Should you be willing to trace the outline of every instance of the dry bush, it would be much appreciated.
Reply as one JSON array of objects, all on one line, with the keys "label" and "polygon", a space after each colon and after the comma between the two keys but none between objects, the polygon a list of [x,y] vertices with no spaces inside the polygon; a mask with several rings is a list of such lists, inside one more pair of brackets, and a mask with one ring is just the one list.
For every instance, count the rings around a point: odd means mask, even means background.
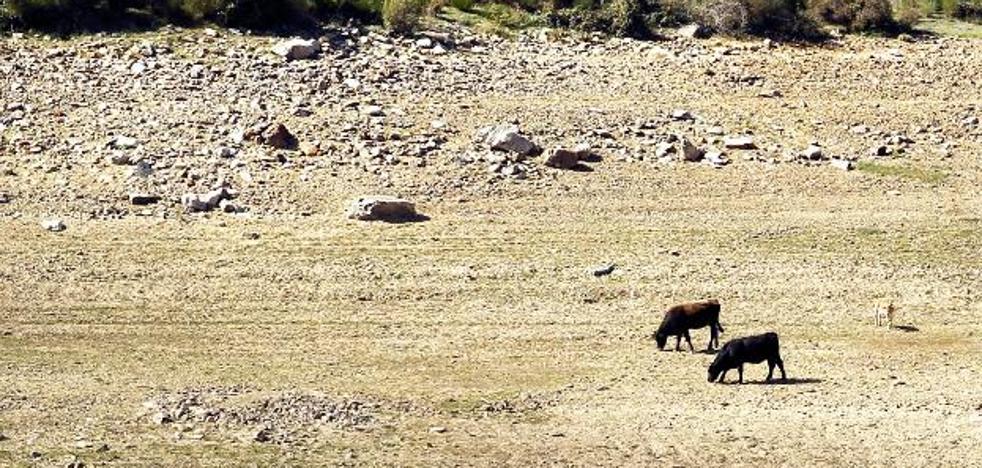
[{"label": "dry bush", "polygon": [[904,29],[911,29],[922,19],[923,15],[922,11],[918,8],[914,7],[904,7],[897,12],[895,20],[900,27]]},{"label": "dry bush", "polygon": [[719,33],[730,35],[738,35],[746,32],[749,25],[749,12],[746,4],[740,0],[705,0],[696,5],[692,14],[699,24],[706,26]]},{"label": "dry bush", "polygon": [[889,0],[809,0],[809,12],[817,18],[828,23],[843,26],[852,31],[863,31],[877,29],[893,29],[896,24],[893,18],[892,6]]},{"label": "dry bush", "polygon": [[420,0],[384,0],[382,7],[382,19],[385,27],[395,34],[408,34],[413,32],[419,27],[425,8],[425,4]]}]

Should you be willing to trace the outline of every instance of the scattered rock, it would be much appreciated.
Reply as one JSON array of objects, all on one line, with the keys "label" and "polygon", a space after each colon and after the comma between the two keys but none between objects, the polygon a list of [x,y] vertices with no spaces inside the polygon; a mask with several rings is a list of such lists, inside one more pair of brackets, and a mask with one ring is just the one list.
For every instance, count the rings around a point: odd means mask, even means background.
[{"label": "scattered rock", "polygon": [[549,154],[545,162],[545,165],[550,167],[569,170],[579,166],[580,155],[576,152],[562,148],[554,148]]},{"label": "scattered rock", "polygon": [[240,207],[233,202],[227,199],[223,199],[219,202],[218,207],[222,212],[227,213],[237,213],[242,211]]},{"label": "scattered rock", "polygon": [[132,205],[143,206],[159,203],[160,197],[158,196],[140,192],[136,192],[129,195],[129,200]]},{"label": "scattered rock", "polygon": [[361,108],[361,112],[365,115],[372,117],[380,117],[384,116],[384,111],[381,106],[373,105],[368,105]]},{"label": "scattered rock", "polygon": [[683,137],[680,141],[681,154],[684,161],[691,162],[695,162],[700,161],[703,157],[704,151],[693,144],[687,139]]},{"label": "scattered rock", "polygon": [[234,158],[238,153],[237,149],[225,146],[220,146],[215,151],[215,155],[221,158]]},{"label": "scattered rock", "polygon": [[109,142],[109,146],[114,149],[123,150],[136,148],[140,143],[134,138],[126,136],[121,135],[117,135],[112,138]]},{"label": "scattered rock", "polygon": [[708,151],[705,155],[706,161],[716,167],[721,167],[726,165],[730,162],[723,152],[712,150],[714,151]]},{"label": "scattered rock", "polygon": [[693,38],[697,39],[708,38],[711,34],[710,30],[704,26],[694,23],[677,28],[676,32],[677,36],[687,38]]},{"label": "scattered rock", "polygon": [[204,194],[185,194],[181,199],[182,205],[190,212],[201,212],[210,211],[219,206],[222,201],[231,197],[232,193],[225,187],[213,190]]},{"label": "scattered rock", "polygon": [[694,117],[689,111],[681,109],[676,109],[672,111],[671,116],[674,120],[685,121],[690,121],[694,120]]},{"label": "scattered rock", "polygon": [[322,50],[319,42],[315,40],[307,40],[298,38],[280,42],[273,47],[273,52],[280,56],[290,60],[299,60],[312,58]]},{"label": "scattered rock", "polygon": [[592,270],[592,275],[596,277],[600,277],[610,275],[616,268],[616,264],[608,264],[601,266],[597,267]]},{"label": "scattered rock", "polygon": [[871,131],[869,127],[865,125],[858,125],[851,128],[850,127],[850,132],[854,134],[861,135],[867,134]]},{"label": "scattered rock", "polygon": [[260,443],[266,443],[272,441],[273,431],[267,427],[263,427],[256,431],[253,436],[253,440]]},{"label": "scattered rock", "polygon": [[170,415],[162,411],[160,411],[153,414],[150,418],[152,423],[157,425],[161,425],[168,424],[174,422]]},{"label": "scattered rock", "polygon": [[445,433],[449,430],[445,427],[441,426],[434,426],[429,428],[429,432],[432,433]]},{"label": "scattered rock", "polygon": [[285,125],[278,123],[267,127],[263,132],[261,137],[264,144],[271,147],[279,149],[296,149],[298,142],[297,138],[289,131]]},{"label": "scattered rock", "polygon": [[805,150],[801,152],[801,158],[808,160],[815,161],[821,160],[824,158],[824,154],[823,149],[819,146],[813,144],[808,146]]},{"label": "scattered rock", "polygon": [[67,227],[61,219],[57,218],[50,218],[42,221],[41,226],[46,230],[52,232],[61,232],[67,229]]},{"label": "scattered rock", "polygon": [[110,160],[111,164],[116,165],[128,165],[132,164],[131,156],[127,153],[120,151],[113,151],[110,155]]},{"label": "scattered rock", "polygon": [[130,177],[137,178],[146,178],[150,176],[154,171],[153,167],[150,162],[143,160],[139,160],[136,164],[132,166],[130,173]]},{"label": "scattered rock", "polygon": [[841,159],[832,159],[829,164],[834,167],[842,170],[849,171],[853,169],[854,165],[852,161]]},{"label": "scattered rock", "polygon": [[672,143],[665,141],[661,141],[656,144],[655,149],[655,156],[660,159],[664,158],[668,158],[671,154],[675,152],[675,147]]},{"label": "scattered rock", "polygon": [[308,142],[300,143],[299,148],[300,152],[306,156],[311,157],[315,157],[319,155],[321,151],[319,144]]},{"label": "scattered rock", "polygon": [[739,136],[732,136],[724,138],[724,146],[728,149],[732,149],[751,150],[757,148],[752,137],[747,135],[741,135]]},{"label": "scattered rock", "polygon": [[509,124],[504,124],[494,127],[489,127],[480,131],[478,135],[483,137],[483,141],[493,150],[511,152],[526,156],[534,156],[541,153],[542,149],[520,133],[517,125]]},{"label": "scattered rock", "polygon": [[417,219],[419,216],[413,203],[407,200],[392,197],[382,196],[372,196],[368,197],[362,197],[352,202],[347,212],[347,218],[364,221],[385,221],[389,222],[408,221]]},{"label": "scattered rock", "polygon": [[893,150],[889,147],[885,145],[878,145],[877,147],[873,148],[872,152],[871,152],[873,156],[880,157],[888,156],[892,154]]},{"label": "scattered rock", "polygon": [[758,97],[769,98],[775,98],[782,97],[783,93],[779,90],[775,89],[766,90],[758,93]]},{"label": "scattered rock", "polygon": [[0,204],[5,204],[10,203],[11,199],[11,198],[8,194],[1,192],[0,193]]}]

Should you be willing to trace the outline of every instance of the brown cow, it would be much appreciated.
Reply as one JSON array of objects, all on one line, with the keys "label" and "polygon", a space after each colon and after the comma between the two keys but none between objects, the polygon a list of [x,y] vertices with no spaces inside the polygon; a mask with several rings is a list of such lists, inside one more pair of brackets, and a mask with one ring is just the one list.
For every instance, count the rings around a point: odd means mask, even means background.
[{"label": "brown cow", "polygon": [[670,308],[666,311],[662,322],[658,329],[653,336],[658,344],[659,349],[663,349],[669,336],[677,337],[676,351],[680,350],[681,337],[684,337],[690,346],[690,350],[694,352],[689,333],[689,329],[698,329],[708,325],[710,329],[710,339],[706,350],[712,351],[714,343],[719,347],[718,334],[724,331],[719,321],[720,305],[716,299],[677,305]]}]

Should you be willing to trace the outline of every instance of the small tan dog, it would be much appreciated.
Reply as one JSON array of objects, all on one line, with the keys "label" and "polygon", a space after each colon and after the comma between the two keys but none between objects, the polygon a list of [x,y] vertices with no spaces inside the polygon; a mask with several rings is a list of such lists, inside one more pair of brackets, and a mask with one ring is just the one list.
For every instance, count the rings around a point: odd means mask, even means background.
[{"label": "small tan dog", "polygon": [[878,307],[874,309],[875,326],[887,325],[892,329],[894,326],[894,318],[896,309],[892,301],[886,308]]}]

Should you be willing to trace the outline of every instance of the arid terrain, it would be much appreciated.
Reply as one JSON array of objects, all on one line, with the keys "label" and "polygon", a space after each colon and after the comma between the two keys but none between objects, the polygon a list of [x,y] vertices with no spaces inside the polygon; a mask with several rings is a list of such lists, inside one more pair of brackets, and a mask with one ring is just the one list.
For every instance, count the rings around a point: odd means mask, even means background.
[{"label": "arid terrain", "polygon": [[[195,29],[57,40],[27,35],[0,40],[0,466],[324,466],[982,466],[982,40],[926,36],[904,40],[854,36],[819,45],[683,38],[652,42],[526,34],[503,40],[459,30],[402,40],[345,28],[328,28],[315,58],[287,61],[270,51],[280,38]],[[763,385],[766,365],[747,366],[744,385],[707,383],[710,354],[658,350],[650,337],[668,305],[712,296],[722,302],[723,341],[765,331],[778,331],[789,382]],[[409,198],[428,219],[410,223],[359,222],[344,217],[351,199],[373,194]],[[547,153],[531,157],[492,151],[474,136],[483,127],[511,122]],[[597,157],[572,171],[545,166],[549,148],[587,143]],[[228,209],[189,213],[181,199],[221,185],[236,192]],[[278,150],[249,135],[273,123],[283,123],[298,143]],[[872,309],[891,301],[898,305],[897,328],[874,326]],[[717,164],[681,161],[681,140],[717,157]],[[706,347],[708,330],[692,333],[697,351]],[[612,263],[613,273],[596,277],[592,270]],[[157,202],[134,206],[134,193]]]}]

